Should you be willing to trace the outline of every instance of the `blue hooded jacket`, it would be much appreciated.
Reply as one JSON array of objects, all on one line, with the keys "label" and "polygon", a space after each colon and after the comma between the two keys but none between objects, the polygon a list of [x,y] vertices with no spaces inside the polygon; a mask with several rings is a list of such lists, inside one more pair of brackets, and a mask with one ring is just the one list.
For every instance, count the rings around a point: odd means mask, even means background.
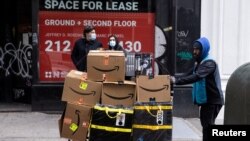
[{"label": "blue hooded jacket", "polygon": [[201,51],[202,51],[199,59],[202,60],[208,56],[209,54],[210,48],[210,44],[207,38],[203,37],[201,38],[200,38],[194,42],[199,42],[200,43],[202,47]]},{"label": "blue hooded jacket", "polygon": [[197,59],[197,62],[194,67],[192,71],[181,76],[176,76],[175,85],[193,84],[192,94],[192,98],[194,103],[199,105],[208,104],[219,104],[223,105],[224,104],[224,100],[223,93],[221,89],[221,84],[219,71],[217,63],[210,57],[209,53],[210,49],[210,45],[208,39],[204,37],[202,37],[195,41],[194,43],[196,43],[197,42],[201,44],[199,46],[201,50],[200,54]]},{"label": "blue hooded jacket", "polygon": [[[208,90],[207,82],[209,81],[205,80],[208,78],[206,77],[203,78],[193,84],[192,96],[194,103],[199,105],[204,104],[208,102],[208,97],[207,88]],[[209,54],[210,46],[208,39],[204,37],[201,38],[195,41],[200,43],[202,48],[201,49],[201,54],[199,60],[200,61],[201,61],[199,65],[200,65],[206,61],[210,60],[211,61],[215,62]],[[220,78],[217,64],[215,63],[216,64],[216,68],[213,74],[214,75],[215,83],[217,87],[220,92],[221,96],[222,94],[220,83]]]},{"label": "blue hooded jacket", "polygon": [[[207,103],[207,99],[206,84],[205,78],[200,79],[202,80],[196,82],[193,84],[192,95],[193,102],[197,104],[202,104]],[[198,59],[199,63],[201,60],[201,63],[206,60],[210,58],[208,55],[209,54],[210,46],[208,39],[204,37],[203,37],[199,39],[194,42],[199,42],[201,45],[201,53],[199,58]]]}]

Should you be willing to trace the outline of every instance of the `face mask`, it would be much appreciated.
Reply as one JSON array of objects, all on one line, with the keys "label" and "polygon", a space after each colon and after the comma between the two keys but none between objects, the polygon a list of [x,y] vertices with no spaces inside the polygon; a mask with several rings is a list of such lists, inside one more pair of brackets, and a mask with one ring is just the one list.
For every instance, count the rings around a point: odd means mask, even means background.
[{"label": "face mask", "polygon": [[116,42],[114,41],[110,41],[109,44],[112,48],[113,47],[116,45]]},{"label": "face mask", "polygon": [[96,39],[96,34],[95,33],[91,33],[89,36],[89,39],[92,41]]}]

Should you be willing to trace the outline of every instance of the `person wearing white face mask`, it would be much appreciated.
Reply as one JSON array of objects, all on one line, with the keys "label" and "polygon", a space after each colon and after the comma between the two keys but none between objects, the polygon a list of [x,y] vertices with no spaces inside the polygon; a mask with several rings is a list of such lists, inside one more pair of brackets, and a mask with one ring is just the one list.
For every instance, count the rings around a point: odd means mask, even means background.
[{"label": "person wearing white face mask", "polygon": [[108,43],[108,49],[111,50],[117,50],[124,51],[124,49],[119,45],[119,41],[117,37],[115,37],[117,36],[113,34],[108,37],[109,40]]},{"label": "person wearing white face mask", "polygon": [[125,50],[119,43],[119,41],[116,35],[113,34],[109,36],[108,39],[109,39],[108,44],[108,50],[112,50],[123,51],[125,56],[125,58],[127,54]]},{"label": "person wearing white face mask", "polygon": [[78,39],[75,43],[71,54],[71,58],[77,70],[86,72],[87,70],[86,65],[87,67],[87,55],[90,49],[91,50],[95,50],[99,49],[103,47],[101,42],[99,42],[96,38],[96,32],[94,27],[92,26],[85,26],[83,33],[83,38]]},{"label": "person wearing white face mask", "polygon": [[116,43],[115,39],[113,39],[109,41],[109,45],[111,49],[112,51],[116,45]]}]

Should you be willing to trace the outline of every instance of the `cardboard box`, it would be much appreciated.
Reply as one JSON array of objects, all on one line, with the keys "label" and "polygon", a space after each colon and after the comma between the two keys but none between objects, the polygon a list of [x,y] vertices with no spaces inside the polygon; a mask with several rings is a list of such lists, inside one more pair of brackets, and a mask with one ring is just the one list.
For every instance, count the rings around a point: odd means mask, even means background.
[{"label": "cardboard box", "polygon": [[62,101],[65,101],[73,103],[82,104],[93,106],[97,103],[100,103],[100,99],[102,90],[102,83],[89,80],[84,80],[83,77],[86,73],[74,70],[71,70],[67,75],[65,79],[64,88],[63,87]]},{"label": "cardboard box", "polygon": [[125,79],[125,59],[124,52],[122,51],[107,51],[93,50],[89,52],[87,58],[87,67],[88,79],[95,81],[105,81],[103,80],[110,81],[124,81]]},{"label": "cardboard box", "polygon": [[79,141],[86,141],[87,136],[90,123],[91,114],[92,112],[92,108],[88,106],[82,105],[78,105],[70,103],[67,103],[66,109],[65,110],[61,117],[61,119],[59,119],[59,123],[60,137],[71,139]]},{"label": "cardboard box", "polygon": [[136,90],[136,83],[132,81],[124,81],[124,83],[120,84],[117,82],[103,82],[103,89],[101,98],[101,102],[102,104],[115,105],[132,106],[133,106],[134,102],[135,102]]},{"label": "cardboard box", "polygon": [[137,95],[137,101],[140,102],[148,102],[152,101],[159,102],[167,102],[171,101],[170,92],[170,76],[168,75],[157,75],[152,78],[151,78],[148,76],[143,76],[141,75],[136,78],[136,82],[137,88],[136,87]]}]

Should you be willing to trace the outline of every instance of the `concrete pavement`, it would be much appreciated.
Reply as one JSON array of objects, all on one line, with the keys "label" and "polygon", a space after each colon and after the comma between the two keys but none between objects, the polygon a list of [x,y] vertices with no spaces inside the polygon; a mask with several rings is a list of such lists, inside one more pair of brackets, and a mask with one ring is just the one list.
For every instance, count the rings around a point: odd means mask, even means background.
[{"label": "concrete pavement", "polygon": [[[0,112],[0,141],[67,141],[67,139],[60,138],[59,133],[58,124],[58,120],[62,114],[54,114],[56,113],[51,114],[39,112]],[[173,117],[173,126],[172,141],[201,141],[202,136],[200,123],[198,118],[185,118]]]}]

